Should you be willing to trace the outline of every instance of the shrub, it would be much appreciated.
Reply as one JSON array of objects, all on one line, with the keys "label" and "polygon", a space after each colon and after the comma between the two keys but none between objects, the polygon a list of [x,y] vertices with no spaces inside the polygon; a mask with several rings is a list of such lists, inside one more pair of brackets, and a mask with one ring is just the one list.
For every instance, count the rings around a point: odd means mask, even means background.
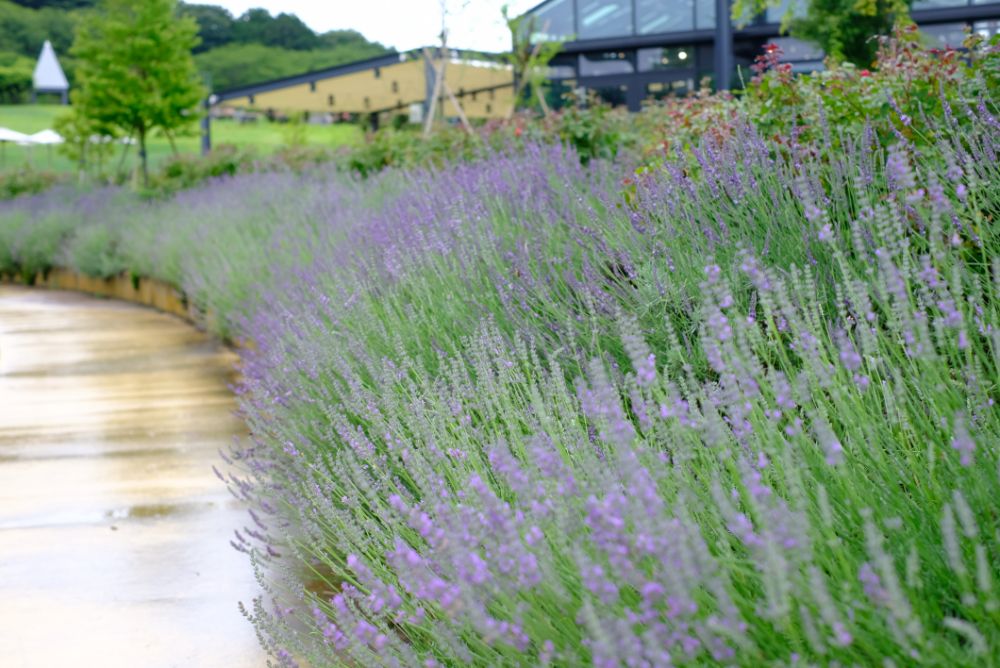
[{"label": "shrub", "polygon": [[96,223],[79,228],[66,243],[61,265],[74,267],[78,271],[88,276],[100,278],[109,278],[122,273],[127,268],[127,264],[118,247],[118,236],[109,224]]},{"label": "shrub", "polygon": [[0,200],[12,199],[16,197],[41,193],[63,180],[55,173],[30,169],[25,168],[0,174]]},{"label": "shrub", "polygon": [[[514,124],[459,141],[478,159],[383,171],[357,181],[331,171],[238,175],[137,207],[110,226],[130,270],[181,285],[221,334],[253,341],[242,353],[241,411],[252,433],[219,474],[253,511],[232,544],[250,554],[268,593],[245,610],[278,665],[779,665],[984,665],[1000,652],[1000,521],[993,509],[1000,489],[1000,414],[995,407],[1000,361],[999,161],[994,100],[985,92],[921,118],[921,136],[875,132],[901,117],[830,126],[839,150],[792,122],[773,130],[725,104],[687,103],[692,121],[725,115],[721,132],[673,143],[635,173],[630,156],[582,158],[571,146],[530,141],[537,127]],[[57,202],[37,214],[38,199],[12,201],[14,263],[43,263],[53,253],[24,253],[21,240],[43,232],[70,244],[64,221],[93,226],[108,212]]]},{"label": "shrub", "polygon": [[996,38],[987,45],[980,36],[969,36],[965,49],[928,49],[922,46],[916,25],[902,28],[896,28],[892,36],[879,38],[878,54],[873,71],[828,62],[829,68],[819,74],[793,77],[789,65],[780,63],[780,49],[772,44],[757,60],[756,74],[746,89],[748,110],[755,123],[766,136],[788,135],[794,127],[796,143],[835,151],[841,147],[839,134],[849,129],[855,134],[867,125],[885,142],[899,135],[919,145],[933,144],[939,119],[947,117],[950,122],[965,123],[967,118],[951,113],[984,95],[994,99],[1000,89],[1000,42]]},{"label": "shrub", "polygon": [[252,169],[256,161],[256,153],[251,149],[241,149],[231,145],[216,146],[207,156],[181,154],[169,158],[151,180],[150,187],[153,191],[170,192],[192,187],[201,183],[208,179],[234,175]]},{"label": "shrub", "polygon": [[[772,145],[739,122],[731,139],[693,147],[704,162],[696,179],[671,160],[639,180],[634,204],[617,208],[606,165],[581,172],[575,155],[542,148],[415,178],[406,194],[375,214],[346,210],[331,221],[352,244],[314,248],[263,301],[284,306],[281,316],[262,309],[245,330],[260,346],[246,355],[244,407],[255,441],[242,455],[251,479],[231,482],[254,503],[256,524],[235,544],[260,558],[299,564],[312,583],[278,582],[273,609],[260,601],[250,613],[276,658],[307,657],[314,664],[624,665],[820,663],[977,665],[1000,645],[993,620],[998,551],[992,514],[1000,425],[995,408],[997,235],[974,221],[995,206],[996,160],[995,141],[976,111],[969,134],[948,132],[915,164],[911,144],[867,145],[848,135],[844,155],[775,162]],[[949,164],[964,165],[943,182]]]}]

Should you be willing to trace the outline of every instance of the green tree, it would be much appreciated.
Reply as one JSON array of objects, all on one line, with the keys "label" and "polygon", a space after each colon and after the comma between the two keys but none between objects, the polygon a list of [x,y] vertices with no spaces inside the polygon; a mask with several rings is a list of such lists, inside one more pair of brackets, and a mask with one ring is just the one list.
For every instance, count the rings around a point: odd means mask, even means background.
[{"label": "green tree", "polygon": [[99,173],[104,162],[114,151],[114,128],[103,127],[92,119],[85,116],[77,109],[72,109],[54,120],[54,130],[63,137],[64,143],[60,145],[59,151],[77,164],[81,180],[89,167],[94,166]]},{"label": "green tree", "polygon": [[48,8],[65,9],[73,9],[89,7],[95,4],[95,0],[13,0],[15,4],[34,9]]},{"label": "green tree", "polygon": [[[794,36],[817,44],[833,59],[840,62],[847,61],[861,67],[869,67],[873,61],[878,47],[876,36],[889,34],[896,23],[909,24],[909,0],[791,0],[791,4],[801,1],[806,3],[805,15],[795,17],[791,11],[787,12],[782,22],[782,28]],[[769,7],[780,7],[783,3],[779,0],[734,0],[732,16],[742,23],[763,12]]]},{"label": "green tree", "polygon": [[[512,67],[516,83],[515,94],[515,107],[522,101],[530,105],[537,103],[545,114],[549,115],[549,108],[545,99],[544,88],[548,81],[548,64],[562,49],[562,42],[540,42],[532,43],[532,37],[539,29],[543,30],[547,27],[537,25],[537,17],[530,15],[515,17],[510,16],[508,5],[502,5],[501,12],[504,20],[511,34],[512,40],[512,51],[507,57]],[[515,109],[513,106],[508,115],[508,119],[513,116]]]},{"label": "green tree", "polygon": [[9,52],[0,52],[0,102],[12,103],[23,102],[32,85],[32,77],[34,62],[27,58],[18,54]]},{"label": "green tree", "polygon": [[223,7],[214,5],[187,4],[182,1],[179,5],[180,14],[195,19],[199,27],[198,35],[200,39],[199,45],[194,49],[194,53],[199,53],[222,46],[234,41],[234,30],[235,20],[229,11]]},{"label": "green tree", "polygon": [[61,60],[72,43],[74,28],[78,17],[83,10],[67,10],[51,8],[45,8],[34,10],[0,0],[0,51],[10,51],[36,60],[46,39],[51,41]]},{"label": "green tree", "polygon": [[325,49],[351,48],[358,49],[374,49],[386,52],[389,50],[379,43],[371,42],[358,31],[349,29],[347,30],[335,30],[324,33],[319,36],[321,47]]},{"label": "green tree", "polygon": [[875,36],[889,34],[896,23],[910,23],[907,0],[810,0],[804,17],[793,19],[789,22],[790,31],[794,36],[816,43],[834,60],[850,62],[860,67],[869,67],[874,60],[878,46]]},{"label": "green tree", "polygon": [[192,123],[197,117],[198,105],[205,95],[190,52],[197,43],[197,24],[189,17],[178,17],[175,0],[102,0],[93,14],[87,16],[80,25],[72,52],[78,59],[77,72],[78,85],[73,94],[73,102],[84,117],[101,126],[115,128],[138,141],[143,184],[148,184],[147,141],[152,132],[159,130],[171,137],[174,132]]},{"label": "green tree", "polygon": [[255,8],[247,11],[237,19],[234,25],[234,34],[236,41],[244,43],[255,43],[295,50],[309,50],[319,46],[319,37],[296,16],[282,13],[272,17],[266,9]]}]

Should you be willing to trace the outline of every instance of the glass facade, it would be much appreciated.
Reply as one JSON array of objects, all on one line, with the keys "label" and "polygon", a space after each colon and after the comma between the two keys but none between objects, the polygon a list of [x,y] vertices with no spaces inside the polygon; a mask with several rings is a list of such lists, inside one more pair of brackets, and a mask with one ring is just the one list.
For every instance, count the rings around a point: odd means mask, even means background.
[{"label": "glass facade", "polygon": [[944,48],[948,47],[955,48],[961,48],[963,43],[967,36],[965,23],[950,23],[946,24],[941,24],[925,26],[919,31],[929,39],[935,47]]},{"label": "glass facade", "polygon": [[635,68],[629,53],[624,51],[616,52],[602,52],[581,54],[579,64],[579,73],[581,77],[604,76],[620,74],[630,74],[634,72]]},{"label": "glass facade", "polygon": [[715,0],[696,0],[696,5],[695,9],[696,17],[696,28],[700,30],[704,29],[709,30],[715,28]]},{"label": "glass facade", "polygon": [[578,12],[578,34],[580,39],[591,39],[633,35],[632,0],[577,0]]},{"label": "glass facade", "polygon": [[694,11],[694,0],[636,0],[636,26],[638,34],[643,35],[677,31],[692,30],[695,22]]},{"label": "glass facade", "polygon": [[637,59],[638,71],[643,72],[670,70],[675,70],[681,68],[690,68],[694,66],[694,46],[681,46],[683,47],[651,48],[641,48],[637,50]]},{"label": "glass facade", "polygon": [[[530,27],[532,41],[571,41],[677,33],[695,30],[711,30],[715,28],[716,0],[549,0],[530,12],[534,20]],[[778,6],[768,8],[764,14],[754,19],[748,16],[734,22],[734,27],[753,23],[780,24],[790,11],[795,17],[804,16],[808,0],[782,0]],[[911,8],[916,11],[987,4],[1000,4],[1000,0],[915,0]]]},{"label": "glass facade", "polygon": [[576,68],[571,65],[557,64],[550,64],[547,69],[545,77],[551,80],[560,79],[570,79],[576,77]]},{"label": "glass facade", "polygon": [[957,7],[969,4],[968,0],[915,0],[912,5],[912,10],[921,10],[948,7]]},{"label": "glass facade", "polygon": [[534,20],[531,26],[532,31],[531,42],[548,41],[567,41],[573,39],[576,33],[575,20],[575,0],[552,0],[536,8],[532,14]]}]

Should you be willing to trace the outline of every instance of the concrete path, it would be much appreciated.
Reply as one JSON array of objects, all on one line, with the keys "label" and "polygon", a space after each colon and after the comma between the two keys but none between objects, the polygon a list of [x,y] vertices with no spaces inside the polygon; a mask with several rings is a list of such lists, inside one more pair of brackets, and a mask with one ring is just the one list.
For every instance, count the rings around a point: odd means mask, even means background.
[{"label": "concrete path", "polygon": [[249,602],[256,590],[247,559],[228,545],[233,530],[245,524],[245,514],[210,469],[220,461],[217,452],[245,431],[233,414],[234,400],[227,388],[235,356],[178,319],[145,308],[64,292],[0,286],[0,665],[4,668],[105,667],[109,668],[216,667],[251,668],[265,664],[249,623],[238,613],[237,601]]}]

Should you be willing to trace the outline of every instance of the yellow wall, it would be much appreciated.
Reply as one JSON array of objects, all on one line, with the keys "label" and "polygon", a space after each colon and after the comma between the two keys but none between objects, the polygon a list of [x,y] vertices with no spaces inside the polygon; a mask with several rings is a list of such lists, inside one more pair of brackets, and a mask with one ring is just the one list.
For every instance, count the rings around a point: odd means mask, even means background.
[{"label": "yellow wall", "polygon": [[[513,87],[509,86],[505,88],[488,91],[481,91],[475,94],[465,93],[459,100],[467,117],[481,119],[506,117],[513,102]],[[456,115],[450,101],[445,97],[444,102],[444,113],[447,117]]]},{"label": "yellow wall", "polygon": [[[267,109],[286,112],[303,111],[313,112],[358,113],[397,108],[404,110],[411,104],[424,102],[426,94],[425,65],[423,59],[413,59],[379,68],[377,77],[375,68],[349,74],[316,80],[314,84],[303,83],[253,95],[253,102],[247,97],[230,99],[222,102],[222,106]],[[445,79],[452,91],[458,96],[467,115],[473,118],[497,117],[506,115],[512,101],[512,88],[497,90],[492,93],[478,92],[474,101],[470,93],[459,96],[461,92],[513,83],[510,69],[486,64],[453,61],[447,64]],[[453,107],[446,101],[444,108],[446,115],[454,115]]]}]

